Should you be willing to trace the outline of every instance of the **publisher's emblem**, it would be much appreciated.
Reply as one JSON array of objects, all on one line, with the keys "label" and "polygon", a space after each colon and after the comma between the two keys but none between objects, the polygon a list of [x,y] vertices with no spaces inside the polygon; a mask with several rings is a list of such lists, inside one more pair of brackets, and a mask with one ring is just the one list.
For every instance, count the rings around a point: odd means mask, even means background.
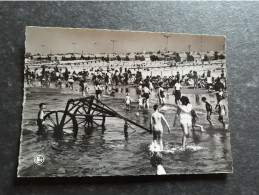
[{"label": "publisher's emblem", "polygon": [[35,156],[34,160],[35,164],[39,165],[43,164],[44,160],[44,156],[42,155],[38,155],[36,156]]}]

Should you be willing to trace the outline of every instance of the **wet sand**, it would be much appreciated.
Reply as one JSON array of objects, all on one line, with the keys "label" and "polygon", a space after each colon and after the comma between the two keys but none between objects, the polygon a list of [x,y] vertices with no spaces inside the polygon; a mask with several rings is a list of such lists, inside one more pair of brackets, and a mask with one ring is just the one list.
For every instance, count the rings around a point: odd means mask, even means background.
[{"label": "wet sand", "polygon": [[[212,72],[212,76],[216,78],[216,77],[220,76],[222,67],[226,71],[226,65],[225,60],[216,60],[218,61],[204,62],[204,66],[200,63],[202,62],[193,64],[193,62],[185,62],[182,64],[177,63],[177,67],[171,67],[165,63],[168,63],[165,61],[145,62],[139,61],[133,62],[135,61],[130,61],[126,62],[122,61],[112,61],[108,63],[106,62],[87,63],[85,62],[78,63],[74,62],[69,65],[61,64],[57,66],[63,73],[66,67],[70,72],[75,72],[77,73],[83,70],[93,73],[101,68],[103,69],[103,73],[107,71],[107,68],[117,70],[120,68],[124,69],[127,68],[131,70],[132,74],[136,74],[139,69],[142,73],[143,79],[147,76],[156,76],[158,75],[162,77],[167,76],[176,75],[177,71],[182,75],[189,74],[190,70],[195,71],[200,75],[209,70]],[[33,70],[37,69],[36,73],[40,75],[42,70],[41,66],[45,64],[38,65],[24,65],[29,67]],[[56,66],[52,64],[46,64],[47,70],[53,71]],[[64,63],[69,63],[67,62],[61,62]]]},{"label": "wet sand", "polygon": [[[19,177],[53,177],[90,176],[117,175],[156,175],[156,170],[150,163],[148,147],[152,140],[152,135],[144,130],[133,125],[129,129],[129,134],[128,139],[125,139],[123,130],[124,124],[123,120],[116,118],[106,118],[105,130],[100,126],[96,126],[90,130],[79,126],[79,132],[76,140],[72,140],[71,136],[65,136],[63,140],[58,141],[54,140],[50,132],[45,137],[36,135],[37,127],[36,121],[39,103],[44,102],[47,104],[47,110],[64,110],[68,99],[81,97],[78,84],[76,82],[74,90],[66,88],[59,89],[54,87],[53,82],[49,88],[36,87],[26,88],[26,99],[23,110],[23,114],[18,174]],[[181,146],[182,132],[179,121],[174,129],[173,122],[176,110],[172,93],[172,89],[169,89],[169,97],[167,100],[168,104],[160,110],[166,117],[172,130],[172,134],[168,134],[165,127],[163,139],[165,152],[163,154],[163,159],[162,164],[168,174],[195,174],[232,172],[232,161],[230,147],[230,130],[223,130],[222,125],[217,121],[218,115],[215,111],[212,116],[212,120],[215,126],[211,128],[206,118],[205,105],[201,101],[201,97],[205,96],[214,108],[216,104],[216,99],[215,94],[210,94],[205,90],[197,90],[194,95],[194,90],[183,89],[182,94],[188,96],[192,104],[200,117],[197,123],[204,126],[205,132],[197,130],[191,132],[191,136],[188,140],[188,148],[184,151]],[[131,86],[119,86],[114,98],[104,92],[101,100],[113,109],[122,115],[144,126],[149,127],[150,114],[153,110],[137,110],[137,103],[132,103],[130,111],[126,111],[124,103],[125,92],[125,88],[129,88],[131,98],[137,100],[136,89]],[[35,165],[34,158],[37,154],[42,154],[45,158],[43,165]],[[154,91],[151,96],[151,108],[154,103],[157,103]],[[136,112],[140,112],[140,116],[136,116]],[[89,93],[95,93],[92,89]]]}]

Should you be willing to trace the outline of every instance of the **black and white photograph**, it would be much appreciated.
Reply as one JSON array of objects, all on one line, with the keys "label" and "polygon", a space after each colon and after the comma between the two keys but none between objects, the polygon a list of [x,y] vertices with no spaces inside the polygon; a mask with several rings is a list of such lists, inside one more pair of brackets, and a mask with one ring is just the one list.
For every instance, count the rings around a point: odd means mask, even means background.
[{"label": "black and white photograph", "polygon": [[226,58],[226,37],[222,35],[180,34],[157,32],[145,32],[92,29],[81,29],[46,27],[37,27],[27,26],[26,31],[24,73],[24,96],[19,156],[17,172],[17,177],[72,177],[161,175],[233,173],[230,139],[229,115]]}]

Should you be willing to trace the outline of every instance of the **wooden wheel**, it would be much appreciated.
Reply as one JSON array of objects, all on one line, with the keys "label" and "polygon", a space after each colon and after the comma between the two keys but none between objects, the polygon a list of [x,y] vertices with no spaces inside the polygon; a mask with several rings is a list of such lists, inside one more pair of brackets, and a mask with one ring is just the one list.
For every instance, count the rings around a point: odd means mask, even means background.
[{"label": "wooden wheel", "polygon": [[81,106],[77,108],[74,113],[76,115],[77,121],[78,126],[88,127],[88,128],[93,126],[93,116],[90,116],[92,115],[88,113],[88,108],[83,107],[85,106]]},{"label": "wooden wheel", "polygon": [[74,134],[72,135],[76,138],[78,131],[78,127],[77,122],[74,116],[69,113],[67,113],[64,111],[52,111],[45,115],[44,119],[46,126],[47,124],[49,129],[54,131],[54,136],[60,138],[61,138],[64,132],[70,134]]}]

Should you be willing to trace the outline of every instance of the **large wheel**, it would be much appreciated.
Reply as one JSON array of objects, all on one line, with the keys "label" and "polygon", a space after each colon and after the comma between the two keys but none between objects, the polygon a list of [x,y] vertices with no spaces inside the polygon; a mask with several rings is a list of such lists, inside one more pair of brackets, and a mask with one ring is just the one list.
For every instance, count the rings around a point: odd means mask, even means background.
[{"label": "large wheel", "polygon": [[88,110],[88,109],[83,106],[81,106],[77,108],[74,113],[76,116],[78,124],[78,126],[88,127],[88,128],[93,126],[93,116],[89,115]]},{"label": "large wheel", "polygon": [[60,138],[62,137],[63,133],[73,134],[74,138],[78,137],[77,136],[78,131],[78,127],[77,122],[74,116],[69,113],[67,113],[64,111],[52,111],[45,115],[44,119],[46,126],[47,124],[49,129],[54,131],[54,136]]}]

